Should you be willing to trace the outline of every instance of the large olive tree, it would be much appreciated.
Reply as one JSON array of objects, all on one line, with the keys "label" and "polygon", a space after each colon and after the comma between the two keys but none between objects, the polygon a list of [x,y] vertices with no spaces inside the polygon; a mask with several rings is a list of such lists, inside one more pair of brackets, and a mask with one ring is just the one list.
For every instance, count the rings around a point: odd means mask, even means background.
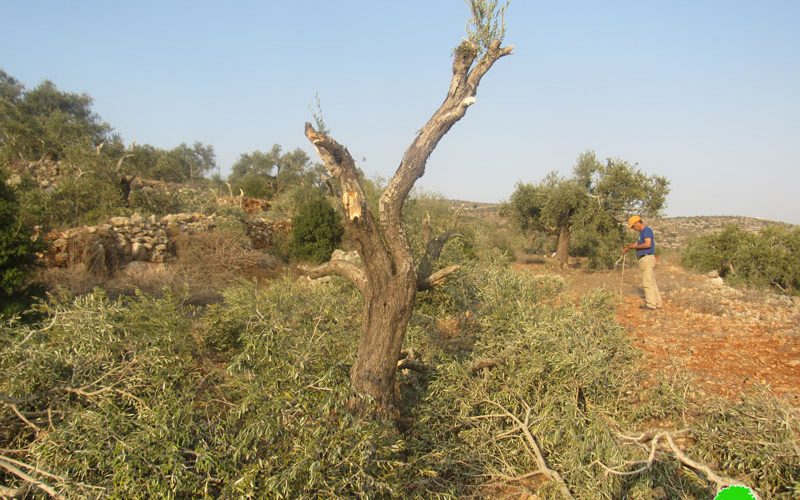
[{"label": "large olive tree", "polygon": [[[505,4],[500,5],[497,0],[470,0],[471,18],[467,37],[454,49],[451,81],[444,101],[418,133],[405,152],[395,173],[380,196],[377,213],[373,214],[367,205],[364,189],[352,156],[344,146],[322,131],[307,123],[304,132],[337,184],[345,215],[345,223],[353,236],[363,265],[358,265],[342,260],[334,260],[308,271],[313,275],[338,274],[351,280],[364,295],[362,329],[356,359],[351,370],[351,383],[356,391],[373,397],[382,409],[393,407],[395,370],[418,288],[430,286],[430,276],[418,276],[419,268],[431,269],[427,266],[415,267],[409,242],[402,221],[403,206],[414,184],[424,173],[427,160],[439,142],[455,123],[464,117],[469,107],[475,103],[475,98],[480,81],[497,60],[512,53],[512,47],[503,47]],[[436,253],[441,247],[442,239],[431,239],[428,253]]]}]

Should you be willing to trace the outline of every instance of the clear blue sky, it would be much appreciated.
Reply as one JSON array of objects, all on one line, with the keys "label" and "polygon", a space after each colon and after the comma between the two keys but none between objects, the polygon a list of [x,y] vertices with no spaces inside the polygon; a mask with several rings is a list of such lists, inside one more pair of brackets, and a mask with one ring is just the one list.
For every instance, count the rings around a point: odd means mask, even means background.
[{"label": "clear blue sky", "polygon": [[[516,46],[515,54],[498,62],[480,87],[477,103],[435,150],[420,186],[453,198],[495,202],[509,197],[517,181],[537,181],[553,168],[568,174],[579,153],[592,148],[601,157],[627,158],[647,172],[665,175],[673,182],[667,215],[745,215],[800,223],[800,4],[795,0],[735,1],[575,1],[541,2],[514,0],[508,11],[507,43]],[[467,11],[463,0],[347,1],[83,1],[3,0],[0,4],[0,67],[30,87],[50,78],[63,90],[88,93],[95,98],[94,109],[127,140],[167,147],[196,140],[213,145],[224,174],[241,153],[279,145],[309,149],[302,132],[315,92],[319,92],[326,121],[338,140],[347,145],[369,175],[391,176],[408,142],[444,97],[449,80],[451,50],[463,36]]]}]

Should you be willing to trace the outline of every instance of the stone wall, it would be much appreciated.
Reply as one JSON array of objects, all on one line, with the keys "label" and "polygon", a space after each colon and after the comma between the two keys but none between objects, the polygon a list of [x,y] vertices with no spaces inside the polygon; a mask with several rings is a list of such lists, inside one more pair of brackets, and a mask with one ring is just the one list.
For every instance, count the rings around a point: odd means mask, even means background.
[{"label": "stone wall", "polygon": [[[144,217],[136,213],[130,217],[113,217],[103,224],[69,229],[50,233],[45,238],[49,249],[42,257],[46,266],[67,267],[80,264],[93,272],[110,274],[116,269],[132,262],[168,263],[176,258],[176,238],[183,234],[192,234],[214,230],[220,222],[235,223],[235,219],[197,213],[180,213],[158,217],[154,216]],[[240,219],[254,249],[275,250],[291,236],[291,220]]]},{"label": "stone wall", "polygon": [[245,232],[255,249],[274,250],[280,249],[283,244],[290,238],[292,229],[292,221],[288,219],[276,220],[271,220],[260,218],[245,220]]},{"label": "stone wall", "polygon": [[217,223],[214,215],[192,214],[181,213],[169,215],[159,218],[152,216],[146,218],[136,214],[129,217],[113,217],[106,223],[95,226],[87,226],[50,233],[44,238],[49,244],[48,252],[44,255],[45,264],[52,266],[65,267],[81,263],[96,272],[110,272],[114,268],[132,261],[139,261],[161,263],[171,261],[175,256],[174,238],[181,234],[212,230]]},{"label": "stone wall", "polygon": [[31,177],[42,190],[51,190],[66,177],[76,175],[76,169],[63,164],[62,162],[56,162],[46,159],[39,161],[20,164],[11,161],[10,168],[11,171],[7,183],[12,186],[17,185],[22,182],[23,177]]}]

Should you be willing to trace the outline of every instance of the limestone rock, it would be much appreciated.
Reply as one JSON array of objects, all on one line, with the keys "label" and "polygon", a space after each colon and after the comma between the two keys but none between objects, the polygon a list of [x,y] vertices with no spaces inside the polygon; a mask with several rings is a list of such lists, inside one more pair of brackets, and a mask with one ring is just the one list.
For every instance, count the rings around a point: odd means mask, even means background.
[{"label": "limestone rock", "polygon": [[332,252],[331,260],[344,260],[344,261],[359,265],[361,264],[361,258],[357,251],[351,251],[347,252],[341,249],[337,249]]}]

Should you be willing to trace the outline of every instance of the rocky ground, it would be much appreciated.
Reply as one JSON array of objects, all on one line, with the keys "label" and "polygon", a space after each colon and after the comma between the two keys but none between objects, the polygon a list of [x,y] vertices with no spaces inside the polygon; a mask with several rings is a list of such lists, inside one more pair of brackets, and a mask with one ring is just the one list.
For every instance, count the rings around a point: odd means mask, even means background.
[{"label": "rocky ground", "polygon": [[[671,254],[661,259],[655,273],[664,299],[664,308],[654,312],[640,310],[640,272],[630,261],[625,271],[590,273],[577,269],[559,271],[577,296],[592,288],[603,287],[620,294],[621,298],[617,311],[618,320],[628,329],[635,344],[644,353],[644,367],[654,378],[669,379],[687,376],[700,398],[704,392],[733,397],[758,385],[766,385],[776,394],[784,397],[796,406],[800,406],[800,298],[780,295],[768,291],[733,288],[726,285],[720,278],[688,272],[677,263],[677,255]],[[521,270],[539,273],[556,269],[546,260],[539,264],[518,264]]]}]

